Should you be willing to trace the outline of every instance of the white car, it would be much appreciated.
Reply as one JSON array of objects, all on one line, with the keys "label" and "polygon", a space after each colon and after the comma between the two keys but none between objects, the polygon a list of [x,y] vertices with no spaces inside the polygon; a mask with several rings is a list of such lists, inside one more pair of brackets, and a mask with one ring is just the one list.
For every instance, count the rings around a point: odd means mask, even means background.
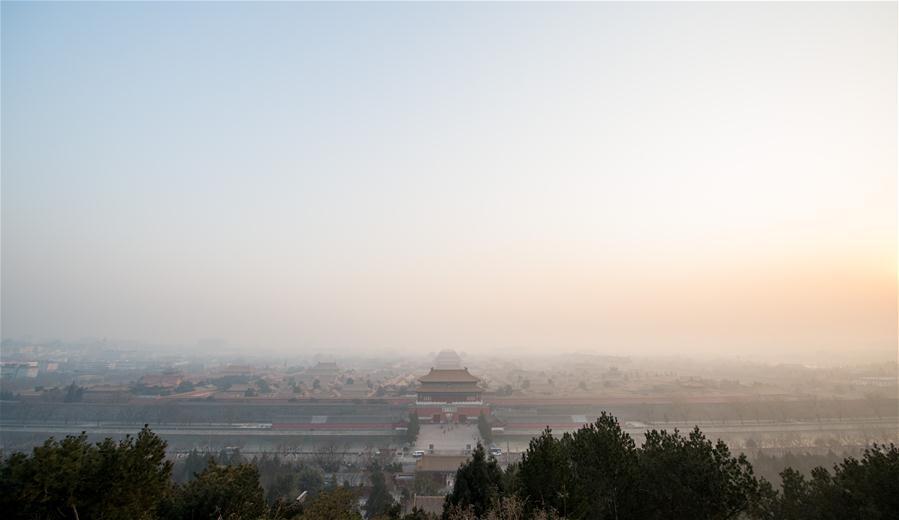
[{"label": "white car", "polygon": [[422,450],[416,450],[412,452],[412,456],[415,458],[421,458],[426,453]]},{"label": "white car", "polygon": [[502,449],[497,447],[491,447],[489,450],[490,455],[491,455],[495,457],[502,455]]}]

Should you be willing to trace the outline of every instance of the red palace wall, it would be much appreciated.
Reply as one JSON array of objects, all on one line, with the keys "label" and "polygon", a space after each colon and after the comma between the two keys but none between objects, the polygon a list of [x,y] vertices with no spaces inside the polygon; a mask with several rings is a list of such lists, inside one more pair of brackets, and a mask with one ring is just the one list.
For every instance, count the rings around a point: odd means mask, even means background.
[{"label": "red palace wall", "polygon": [[[489,415],[490,411],[488,405],[467,406],[439,405],[431,406],[416,406],[416,412],[420,420],[434,422],[435,416],[440,415],[440,422],[447,422],[447,413],[451,413],[449,422],[460,422],[460,419],[468,421],[476,420],[482,411],[485,415]],[[443,411],[445,410],[452,410],[451,412]]]},{"label": "red palace wall", "polygon": [[419,392],[418,401],[428,401],[437,403],[448,402],[462,402],[469,401],[478,402],[482,400],[482,399],[480,394],[451,394],[427,393]]}]

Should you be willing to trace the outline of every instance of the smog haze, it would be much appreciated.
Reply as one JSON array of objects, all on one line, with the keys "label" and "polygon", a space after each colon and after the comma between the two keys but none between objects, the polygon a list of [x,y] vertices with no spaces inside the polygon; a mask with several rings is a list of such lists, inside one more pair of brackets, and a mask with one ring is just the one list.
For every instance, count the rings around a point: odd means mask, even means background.
[{"label": "smog haze", "polygon": [[569,352],[757,357],[770,360],[895,359],[897,344],[897,4],[787,3],[584,4],[16,3],[2,6],[2,333],[4,338],[110,338],[191,348],[213,337],[246,352],[428,353],[448,347],[479,354]]}]

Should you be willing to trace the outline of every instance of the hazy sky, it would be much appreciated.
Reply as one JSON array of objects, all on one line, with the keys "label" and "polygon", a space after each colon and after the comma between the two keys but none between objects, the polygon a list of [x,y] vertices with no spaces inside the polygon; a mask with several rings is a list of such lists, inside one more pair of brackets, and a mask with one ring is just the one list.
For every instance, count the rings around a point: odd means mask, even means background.
[{"label": "hazy sky", "polygon": [[91,336],[193,345],[199,338],[223,338],[236,345],[301,353],[325,349],[428,352],[450,347],[469,352],[570,351],[768,355],[831,353],[895,356],[897,346],[897,3],[471,4],[2,3],[2,336],[73,339]]}]

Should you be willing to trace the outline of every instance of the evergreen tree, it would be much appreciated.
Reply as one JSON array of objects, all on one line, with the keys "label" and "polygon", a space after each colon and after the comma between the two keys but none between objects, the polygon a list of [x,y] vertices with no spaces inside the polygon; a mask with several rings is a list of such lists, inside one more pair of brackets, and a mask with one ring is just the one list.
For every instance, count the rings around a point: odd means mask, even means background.
[{"label": "evergreen tree", "polygon": [[761,498],[752,511],[757,518],[792,520],[833,519],[868,519],[877,520],[895,518],[899,507],[899,450],[894,444],[866,449],[860,461],[850,456],[834,466],[833,473],[822,467],[813,468],[809,479],[789,467],[781,473],[782,485],[779,493],[763,482]]},{"label": "evergreen tree", "polygon": [[0,509],[6,518],[93,518],[116,519],[153,518],[160,502],[169,489],[172,466],[165,458],[165,442],[145,427],[136,437],[128,436],[118,442],[108,439],[95,445],[88,444],[86,434],[68,436],[60,442],[50,438],[42,446],[35,448],[30,456],[18,452],[5,459],[0,466]]},{"label": "evergreen tree", "polygon": [[306,507],[300,520],[362,520],[361,516],[356,510],[356,494],[350,489],[343,487],[334,488],[336,489],[321,493]]},{"label": "evergreen tree", "polygon": [[262,517],[267,509],[263,490],[259,483],[259,475],[257,469],[252,464],[219,465],[211,464],[193,480],[183,486],[176,487],[171,498],[160,517],[170,519],[198,518],[208,519],[221,517],[226,520],[253,519]]},{"label": "evergreen tree", "polygon": [[444,506],[444,518],[448,517],[449,510],[454,507],[464,509],[471,508],[477,516],[483,516],[492,503],[504,494],[504,484],[502,472],[494,458],[488,458],[482,444],[478,443],[473,453],[472,458],[460,467],[456,474],[453,492],[447,496]]},{"label": "evergreen tree", "polygon": [[571,435],[565,435],[560,441],[562,450],[568,454],[570,485],[564,491],[569,494],[562,500],[563,509],[575,518],[635,518],[639,509],[636,484],[637,452],[633,439],[621,429],[616,418],[603,411],[595,423],[587,425]]},{"label": "evergreen tree", "polygon": [[532,439],[517,469],[517,475],[514,482],[518,494],[529,498],[525,505],[529,511],[535,508],[556,510],[563,515],[567,514],[571,488],[569,456],[566,447],[571,441],[567,436],[565,444],[553,437],[551,429],[547,428],[539,436]]},{"label": "evergreen tree", "polygon": [[76,385],[74,381],[66,388],[66,393],[63,400],[67,403],[80,402],[82,399],[84,391],[84,388]]},{"label": "evergreen tree", "polygon": [[189,452],[187,457],[180,464],[176,465],[174,477],[176,482],[180,483],[184,483],[193,479],[206,468],[211,457],[208,453],[202,453],[194,449]]},{"label": "evergreen tree", "polygon": [[680,518],[711,519],[721,519],[734,518],[747,509],[758,494],[758,484],[753,474],[751,466],[743,455],[732,457],[727,446],[720,440],[714,444],[696,428],[685,437],[676,430],[672,433],[652,430],[646,433],[646,439],[639,453],[639,490],[638,497],[644,510],[641,516],[648,519]]},{"label": "evergreen tree", "polygon": [[[679,432],[650,431],[639,449],[611,415],[603,414],[595,423],[555,439],[549,428],[531,442],[521,461],[503,472],[479,443],[471,459],[457,470],[455,486],[444,505],[444,519],[479,518],[660,519],[718,519],[753,518],[769,520],[894,519],[899,508],[899,450],[893,445],[869,448],[860,459],[847,457],[830,471],[818,466],[807,475],[789,468],[780,473],[782,484],[778,490],[764,479],[757,479],[744,456],[733,456],[723,442],[712,443],[697,428],[685,436]],[[173,484],[171,463],[165,460],[165,443],[146,427],[136,436],[90,444],[85,434],[47,441],[29,454],[14,453],[0,460],[0,509],[6,518],[112,519],[254,518],[286,518],[359,520],[354,489],[346,487],[319,494],[307,504],[297,504],[294,494],[300,490],[314,492],[321,486],[321,474],[305,465],[297,466],[264,456],[242,465],[238,453],[227,466],[205,461],[201,453],[191,452],[178,474],[190,483]],[[399,511],[389,494],[381,466],[372,467],[372,491],[364,507],[368,518],[399,518]],[[260,468],[273,505],[269,510],[265,504]]]},{"label": "evergreen tree", "polygon": [[387,488],[383,471],[379,464],[375,462],[370,469],[372,488],[371,492],[364,506],[365,514],[366,518],[371,518],[388,513],[391,508],[395,503]]},{"label": "evergreen tree", "polygon": [[406,439],[410,444],[414,444],[420,431],[420,424],[417,412],[413,410],[414,411],[410,412],[406,435]]},{"label": "evergreen tree", "polygon": [[493,442],[493,439],[491,427],[483,411],[479,414],[478,421],[478,429],[481,437],[484,442],[490,444]]}]

